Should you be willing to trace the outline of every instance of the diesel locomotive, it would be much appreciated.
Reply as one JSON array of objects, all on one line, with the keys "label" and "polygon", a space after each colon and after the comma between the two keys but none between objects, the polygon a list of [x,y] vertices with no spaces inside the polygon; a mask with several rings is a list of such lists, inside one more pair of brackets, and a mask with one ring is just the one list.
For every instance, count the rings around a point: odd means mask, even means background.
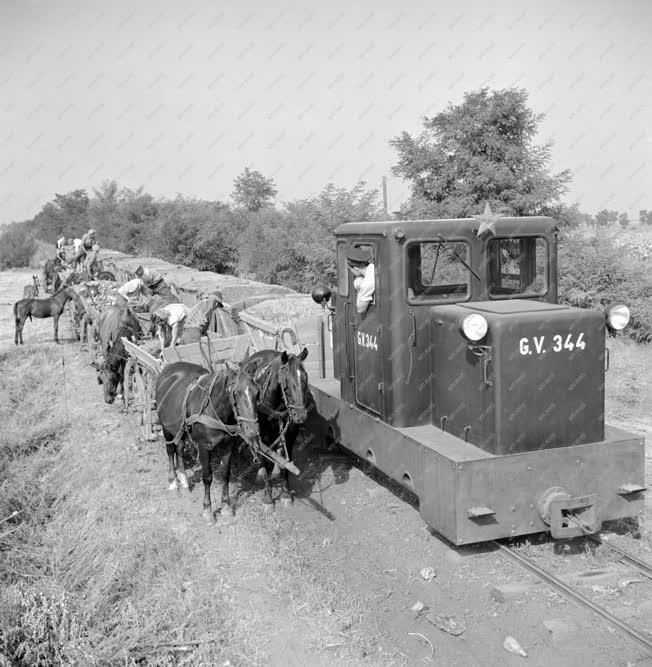
[{"label": "diesel locomotive", "polygon": [[[423,519],[439,533],[457,545],[545,531],[560,539],[598,531],[606,520],[639,516],[644,510],[644,439],[605,423],[605,374],[609,368],[608,333],[624,329],[630,317],[626,304],[613,304],[605,313],[558,304],[557,287],[558,226],[548,217],[512,218],[486,215],[467,219],[346,223],[336,228],[337,286],[314,288],[313,299],[324,306],[322,376],[310,380],[317,411],[313,426],[416,494]],[[361,314],[356,306],[357,285],[348,259],[363,248],[373,266],[375,286],[371,303]]]}]

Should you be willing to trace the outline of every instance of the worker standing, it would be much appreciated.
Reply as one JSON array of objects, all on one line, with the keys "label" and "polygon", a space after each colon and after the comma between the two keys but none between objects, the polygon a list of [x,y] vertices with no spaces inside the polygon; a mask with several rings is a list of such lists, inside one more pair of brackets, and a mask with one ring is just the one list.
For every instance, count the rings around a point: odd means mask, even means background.
[{"label": "worker standing", "polygon": [[83,267],[83,263],[86,253],[82,239],[78,238],[75,238],[72,243],[73,247],[73,256],[72,263],[75,270]]}]

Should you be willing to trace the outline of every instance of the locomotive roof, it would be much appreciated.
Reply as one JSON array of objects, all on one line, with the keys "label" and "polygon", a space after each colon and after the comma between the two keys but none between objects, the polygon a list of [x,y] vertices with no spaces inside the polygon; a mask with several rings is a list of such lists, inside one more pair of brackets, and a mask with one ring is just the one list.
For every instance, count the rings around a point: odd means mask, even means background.
[{"label": "locomotive roof", "polygon": [[[339,225],[334,232],[336,236],[357,235],[377,235],[386,236],[394,233],[395,228],[404,231],[406,238],[419,237],[430,234],[440,234],[445,237],[475,236],[475,232],[481,224],[481,220],[474,218],[458,219],[392,220],[388,221],[352,222]],[[516,236],[526,233],[552,234],[558,225],[551,217],[533,216],[531,217],[495,217],[495,228],[497,236]]]}]

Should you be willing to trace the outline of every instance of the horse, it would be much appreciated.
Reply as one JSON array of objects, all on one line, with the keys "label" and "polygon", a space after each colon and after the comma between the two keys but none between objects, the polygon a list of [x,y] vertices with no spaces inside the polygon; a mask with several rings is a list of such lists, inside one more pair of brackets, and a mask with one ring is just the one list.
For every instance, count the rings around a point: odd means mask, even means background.
[{"label": "horse", "polygon": [[68,301],[71,299],[78,301],[79,297],[73,289],[64,284],[61,288],[50,297],[42,299],[34,299],[32,298],[20,300],[15,303],[13,309],[15,321],[15,344],[23,344],[23,338],[22,333],[24,325],[28,317],[31,322],[33,317],[40,318],[52,317],[54,321],[54,342],[59,343],[58,332],[58,327],[59,319]]},{"label": "horse", "polygon": [[[308,351],[305,347],[299,355],[269,350],[263,350],[252,355],[243,365],[243,370],[251,372],[260,389],[261,397],[258,409],[261,437],[264,444],[273,449],[279,447],[285,440],[286,458],[291,461],[293,448],[301,426],[307,418],[309,394],[307,374],[302,363],[308,355]],[[263,458],[260,471],[263,475],[265,487],[262,503],[265,508],[273,509],[273,501],[271,492],[270,473],[273,468],[273,463]],[[281,504],[288,506],[292,501],[288,480],[288,470],[282,467],[280,472],[281,486]],[[283,421],[284,415],[287,419],[285,425]]]},{"label": "horse", "polygon": [[103,386],[104,399],[106,403],[112,404],[118,392],[124,395],[124,372],[128,354],[122,341],[123,337],[133,341],[141,339],[141,330],[139,322],[135,315],[127,308],[113,306],[101,312],[95,330],[100,340],[102,359],[91,363],[97,369],[97,382]]},{"label": "horse", "polygon": [[222,484],[221,506],[220,513],[223,517],[233,517],[233,512],[229,492],[231,458],[236,435],[240,435],[253,447],[260,438],[256,409],[259,396],[259,388],[249,373],[225,366],[211,372],[196,364],[184,362],[175,362],[164,367],[157,379],[155,395],[157,411],[164,435],[169,463],[169,490],[177,490],[177,479],[182,488],[189,489],[183,461],[181,445],[188,436],[198,449],[198,456],[201,463],[204,494],[202,518],[209,523],[214,522],[210,491],[213,475],[219,472]]},{"label": "horse", "polygon": [[46,260],[44,264],[43,273],[43,279],[44,289],[47,294],[48,291],[51,286],[53,293],[59,290],[61,283],[61,279],[58,272],[64,268],[64,266],[59,257],[54,257],[56,258]]},{"label": "horse", "polygon": [[39,293],[39,286],[38,277],[32,274],[32,284],[24,286],[23,299],[32,298],[37,298]]}]

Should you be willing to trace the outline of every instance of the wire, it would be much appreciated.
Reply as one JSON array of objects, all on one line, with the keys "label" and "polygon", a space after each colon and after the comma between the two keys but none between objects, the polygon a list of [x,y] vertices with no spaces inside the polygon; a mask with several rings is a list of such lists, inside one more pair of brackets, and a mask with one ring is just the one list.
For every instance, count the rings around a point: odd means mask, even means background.
[{"label": "wire", "polygon": [[63,343],[60,343],[61,349],[62,372],[63,378],[63,392],[65,409],[66,417],[66,422],[70,423],[69,416],[67,398],[66,384],[65,363],[64,350]]}]

